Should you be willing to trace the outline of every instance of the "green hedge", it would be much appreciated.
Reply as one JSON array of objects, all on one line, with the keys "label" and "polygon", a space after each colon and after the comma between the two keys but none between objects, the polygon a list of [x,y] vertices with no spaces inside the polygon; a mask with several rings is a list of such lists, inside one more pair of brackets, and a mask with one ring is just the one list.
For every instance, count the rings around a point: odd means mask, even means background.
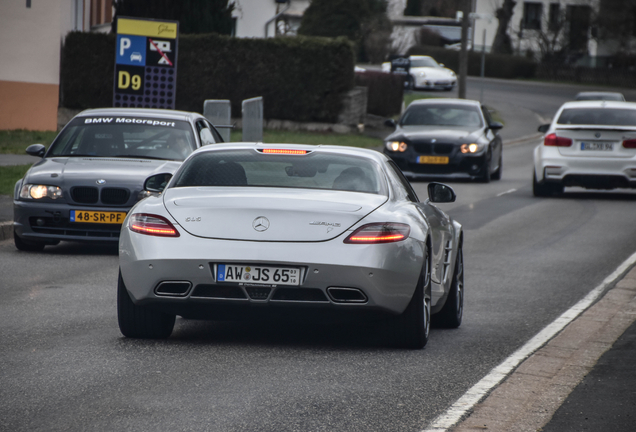
[{"label": "green hedge", "polygon": [[368,71],[355,73],[355,85],[367,87],[368,93],[367,112],[379,116],[390,117],[401,112],[403,100],[404,84],[404,76],[402,75],[366,70]]},{"label": "green hedge", "polygon": [[[532,78],[536,75],[537,64],[532,60],[525,57],[508,55],[494,54],[485,54],[485,77],[513,79],[518,78]],[[408,55],[427,55],[433,57],[438,63],[442,63],[447,67],[457,72],[459,68],[459,51],[451,50],[439,47],[420,45],[409,48]],[[481,52],[469,52],[468,69],[468,75],[473,76],[480,76],[481,72]]]},{"label": "green hedge", "polygon": [[[341,109],[342,95],[354,87],[354,57],[352,45],[344,39],[335,39],[307,37],[256,39],[243,39],[212,34],[200,35],[181,35],[179,39],[176,104],[177,109],[202,112],[204,99],[231,99],[233,116],[239,117],[242,100],[259,96],[264,97],[264,114],[265,118],[305,121],[335,122]],[[61,92],[61,106],[77,109],[112,106],[115,47],[115,35],[87,33],[71,33],[66,38],[62,53]]]}]

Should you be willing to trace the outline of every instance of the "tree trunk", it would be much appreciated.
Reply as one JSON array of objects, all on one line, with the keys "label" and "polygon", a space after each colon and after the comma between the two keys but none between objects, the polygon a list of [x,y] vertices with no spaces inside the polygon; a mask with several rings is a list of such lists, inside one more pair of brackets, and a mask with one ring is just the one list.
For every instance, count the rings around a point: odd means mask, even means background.
[{"label": "tree trunk", "polygon": [[494,41],[491,49],[493,53],[512,54],[513,50],[511,40],[508,34],[508,29],[513,13],[516,1],[512,0],[504,0],[502,6],[496,10],[496,17],[499,22]]}]

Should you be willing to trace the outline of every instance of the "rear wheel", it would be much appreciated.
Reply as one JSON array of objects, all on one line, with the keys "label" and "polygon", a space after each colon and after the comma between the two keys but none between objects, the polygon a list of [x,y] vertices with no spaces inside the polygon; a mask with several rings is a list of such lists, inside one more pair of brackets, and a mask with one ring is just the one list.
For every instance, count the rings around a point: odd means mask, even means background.
[{"label": "rear wheel", "polygon": [[446,302],[441,310],[433,318],[434,324],[441,327],[452,328],[456,328],[460,326],[463,318],[464,296],[464,278],[463,255],[463,249],[460,245],[457,255],[453,277],[449,293]]},{"label": "rear wheel", "polygon": [[15,246],[18,250],[25,251],[42,251],[46,245],[44,243],[36,242],[30,242],[22,240],[14,231],[14,242]]},{"label": "rear wheel", "polygon": [[431,311],[430,278],[430,258],[427,250],[424,265],[413,296],[405,311],[400,315],[392,319],[391,325],[393,341],[398,347],[413,349],[422,349],[427,343],[429,338]]},{"label": "rear wheel", "polygon": [[564,188],[562,184],[558,183],[539,183],[536,177],[536,173],[533,172],[533,195],[537,197],[547,197],[563,193]]},{"label": "rear wheel", "polygon": [[165,314],[142,306],[138,306],[133,303],[127,290],[120,272],[118,280],[117,303],[118,321],[121,333],[126,337],[135,338],[162,339],[168,338],[173,331],[176,315]]}]

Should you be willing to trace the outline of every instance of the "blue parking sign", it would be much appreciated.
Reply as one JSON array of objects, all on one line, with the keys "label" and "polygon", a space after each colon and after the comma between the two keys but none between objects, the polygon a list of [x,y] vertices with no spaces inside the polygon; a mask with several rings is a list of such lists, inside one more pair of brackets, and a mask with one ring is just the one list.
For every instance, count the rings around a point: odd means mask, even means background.
[{"label": "blue parking sign", "polygon": [[127,35],[117,34],[116,59],[116,63],[121,64],[137,66],[146,66],[146,37],[140,36]]}]

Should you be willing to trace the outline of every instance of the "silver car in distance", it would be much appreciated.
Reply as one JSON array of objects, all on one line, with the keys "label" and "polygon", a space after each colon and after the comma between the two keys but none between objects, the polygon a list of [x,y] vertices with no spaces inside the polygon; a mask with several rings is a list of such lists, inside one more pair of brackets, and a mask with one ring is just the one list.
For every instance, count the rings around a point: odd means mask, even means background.
[{"label": "silver car in distance", "polygon": [[198,149],[185,161],[163,190],[156,186],[163,178],[148,177],[145,189],[156,193],[133,206],[122,226],[119,245],[118,318],[122,335],[135,338],[167,338],[172,332],[176,317],[217,320],[261,316],[311,316],[349,318],[385,318],[391,344],[414,349],[424,348],[428,340],[431,318],[442,326],[457,327],[462,323],[463,291],[462,227],[432,203],[454,202],[456,196],[450,187],[436,182],[428,185],[429,198],[421,202],[393,160],[376,151],[345,147],[278,144],[228,143]]}]

